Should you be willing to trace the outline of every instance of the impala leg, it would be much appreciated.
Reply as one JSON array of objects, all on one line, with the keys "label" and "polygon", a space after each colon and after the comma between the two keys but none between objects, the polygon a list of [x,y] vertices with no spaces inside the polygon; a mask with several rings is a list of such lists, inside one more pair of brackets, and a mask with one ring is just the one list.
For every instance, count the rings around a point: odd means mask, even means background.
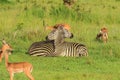
[{"label": "impala leg", "polygon": [[30,80],[34,80],[34,79],[30,72],[27,74],[26,74]]},{"label": "impala leg", "polygon": [[34,80],[33,76],[32,76],[30,71],[25,71],[25,73],[30,80]]},{"label": "impala leg", "polygon": [[13,80],[14,74],[15,73],[11,73],[10,71],[10,80]]}]

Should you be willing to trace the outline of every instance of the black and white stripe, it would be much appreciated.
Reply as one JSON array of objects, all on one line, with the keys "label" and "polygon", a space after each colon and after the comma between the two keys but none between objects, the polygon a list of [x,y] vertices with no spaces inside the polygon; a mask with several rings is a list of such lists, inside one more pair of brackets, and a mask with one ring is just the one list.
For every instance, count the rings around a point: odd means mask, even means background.
[{"label": "black and white stripe", "polygon": [[[55,53],[55,46],[54,42],[55,44],[54,40],[48,40],[52,37],[55,37],[53,36],[56,35],[56,34],[53,33],[55,32],[55,30],[54,30],[50,32],[52,33],[50,34],[54,34],[51,36],[47,37],[49,36],[46,37],[47,40],[46,41],[34,42],[30,47],[28,51],[29,54],[33,56],[56,56],[59,55]],[[73,36],[74,35],[67,30],[65,28],[63,31],[64,38],[72,38]]]},{"label": "black and white stripe", "polygon": [[43,41],[39,42],[34,42],[30,47],[28,51],[28,53],[32,56],[53,56],[54,52],[54,42],[52,41]]},{"label": "black and white stripe", "polygon": [[88,56],[88,52],[86,46],[82,44],[71,42],[64,42],[60,44],[55,48],[55,52],[56,56],[69,56],[73,57],[76,56],[74,57],[84,56]]},{"label": "black and white stripe", "polygon": [[[57,55],[55,56],[72,56],[73,58],[73,56],[77,57],[82,56],[88,56],[88,52],[87,49],[85,45],[73,42],[68,42],[64,41],[64,37],[65,37],[63,30],[64,32],[64,28],[62,27],[58,27],[58,29],[57,29],[53,32],[48,35],[49,40],[54,40],[55,49],[55,53],[53,53]],[[49,37],[50,35],[50,39]]]}]

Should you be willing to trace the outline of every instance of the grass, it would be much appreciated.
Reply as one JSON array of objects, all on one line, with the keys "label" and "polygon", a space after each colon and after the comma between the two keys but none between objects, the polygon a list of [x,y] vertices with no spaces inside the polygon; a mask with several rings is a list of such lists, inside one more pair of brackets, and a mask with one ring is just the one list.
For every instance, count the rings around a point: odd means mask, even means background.
[{"label": "grass", "polygon": [[[13,53],[15,54],[11,55],[9,60],[12,62],[15,62],[15,57],[16,59],[17,57],[16,62],[23,61],[28,61],[32,63],[34,67],[33,73],[32,73],[36,80],[42,80],[40,79],[47,80],[45,79],[50,80],[74,80],[74,79],[78,80],[82,79],[83,80],[109,80],[107,79],[114,80],[119,80],[120,78],[118,75],[119,75],[120,71],[119,72],[119,67],[118,65],[120,64],[119,62],[119,58],[115,58],[111,56],[112,57],[106,57],[95,55],[97,56],[91,57],[91,56],[86,58],[86,57],[79,58],[75,58],[69,57],[70,58],[62,57],[31,57],[27,55],[19,53]],[[8,74],[6,70],[4,65],[4,61],[0,64],[1,66],[1,71],[0,75],[1,75],[5,76],[1,78],[3,78],[3,80],[9,79],[9,76],[5,74]],[[16,74],[15,76],[15,80],[22,80],[20,79],[28,80],[24,74]],[[104,57],[103,58],[103,59],[100,58]]]},{"label": "grass", "polygon": [[[90,1],[82,0],[77,0],[78,2],[73,5],[72,8],[68,8],[62,4],[62,0],[56,0],[54,1],[50,0],[44,1],[46,0],[30,0],[26,2],[26,0],[16,0],[18,1],[12,0],[5,0],[0,1],[0,39],[6,38],[5,39],[14,49],[14,50],[13,54],[9,57],[9,61],[12,62],[16,62],[27,61],[33,64],[34,68],[33,72],[32,73],[35,78],[35,80],[118,80],[120,79],[119,75],[120,73],[119,68],[120,62],[120,47],[119,49],[120,41],[120,35],[119,37],[120,31],[119,27],[120,25],[120,20],[119,13],[120,13],[119,9],[120,9],[119,5],[120,1],[118,0],[106,0],[108,1],[102,0],[88,0]],[[66,39],[66,41],[69,41],[81,43],[85,44],[88,47],[89,55],[88,57],[82,57],[78,58],[72,57],[34,57],[30,56],[26,53],[29,47],[33,42],[45,40],[45,36],[51,31],[46,31],[44,30],[43,19],[48,27],[58,23],[68,23],[71,27],[71,31],[74,35],[74,39]],[[100,29],[100,28],[105,25],[108,29],[109,39],[107,44],[95,40],[96,35]],[[4,62],[4,58],[3,60],[0,64],[0,80],[7,80],[9,79],[9,75],[7,71]],[[22,73],[14,75],[15,80],[28,80],[28,78]],[[1,43],[0,43],[1,46],[3,44]]]}]

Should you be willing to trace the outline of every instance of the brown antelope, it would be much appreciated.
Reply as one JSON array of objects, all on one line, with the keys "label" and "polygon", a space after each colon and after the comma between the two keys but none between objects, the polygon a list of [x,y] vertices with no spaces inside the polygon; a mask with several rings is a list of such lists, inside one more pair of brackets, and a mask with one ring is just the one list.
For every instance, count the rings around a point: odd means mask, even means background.
[{"label": "brown antelope", "polygon": [[64,5],[69,6],[70,6],[75,3],[76,0],[63,0]]},{"label": "brown antelope", "polygon": [[52,30],[56,29],[60,26],[63,26],[65,29],[70,30],[70,26],[67,24],[57,24],[53,26],[50,26],[46,27],[46,30]]},{"label": "brown antelope", "polygon": [[31,74],[33,68],[32,64],[31,64],[27,62],[22,62],[12,63],[8,62],[9,52],[10,54],[13,49],[4,41],[3,42],[3,47],[2,45],[3,51],[2,52],[5,56],[5,64],[8,71],[10,75],[10,80],[13,80],[14,74],[15,73],[17,73],[24,72],[30,80],[34,80],[34,79]]},{"label": "brown antelope", "polygon": [[[4,50],[5,52],[4,48],[5,49],[3,45],[2,48],[0,50],[0,61],[1,63],[3,56],[4,58]],[[4,39],[3,42],[4,43],[6,43]],[[8,44],[7,44],[7,45],[11,46]],[[11,53],[10,52],[10,54],[11,54]]]},{"label": "brown antelope", "polygon": [[96,39],[101,40],[105,43],[108,41],[108,32],[107,28],[103,27],[104,28],[101,28],[100,32],[97,34]]}]

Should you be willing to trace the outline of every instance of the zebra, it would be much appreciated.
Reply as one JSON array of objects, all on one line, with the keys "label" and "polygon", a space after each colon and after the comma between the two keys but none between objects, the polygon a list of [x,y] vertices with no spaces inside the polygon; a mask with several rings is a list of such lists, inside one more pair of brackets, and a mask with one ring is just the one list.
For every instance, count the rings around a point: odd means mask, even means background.
[{"label": "zebra", "polygon": [[[31,43],[33,44],[29,47],[28,52],[31,56],[56,56],[55,51],[55,49],[54,40],[49,40],[48,36],[46,36],[46,41],[42,41]],[[73,34],[66,29],[64,27],[63,32],[64,38],[72,38],[73,36]],[[53,29],[55,30],[51,31],[52,34],[56,29]],[[53,37],[52,35],[51,37]],[[50,37],[50,36],[49,35],[49,37]]]},{"label": "zebra", "polygon": [[88,51],[85,45],[73,42],[68,42],[64,41],[65,36],[64,32],[64,28],[62,27],[58,27],[58,29],[57,29],[52,32],[47,36],[49,40],[54,40],[55,50],[54,54],[56,54],[56,56],[69,56],[73,57],[76,56],[74,57],[84,56],[88,56]]}]

